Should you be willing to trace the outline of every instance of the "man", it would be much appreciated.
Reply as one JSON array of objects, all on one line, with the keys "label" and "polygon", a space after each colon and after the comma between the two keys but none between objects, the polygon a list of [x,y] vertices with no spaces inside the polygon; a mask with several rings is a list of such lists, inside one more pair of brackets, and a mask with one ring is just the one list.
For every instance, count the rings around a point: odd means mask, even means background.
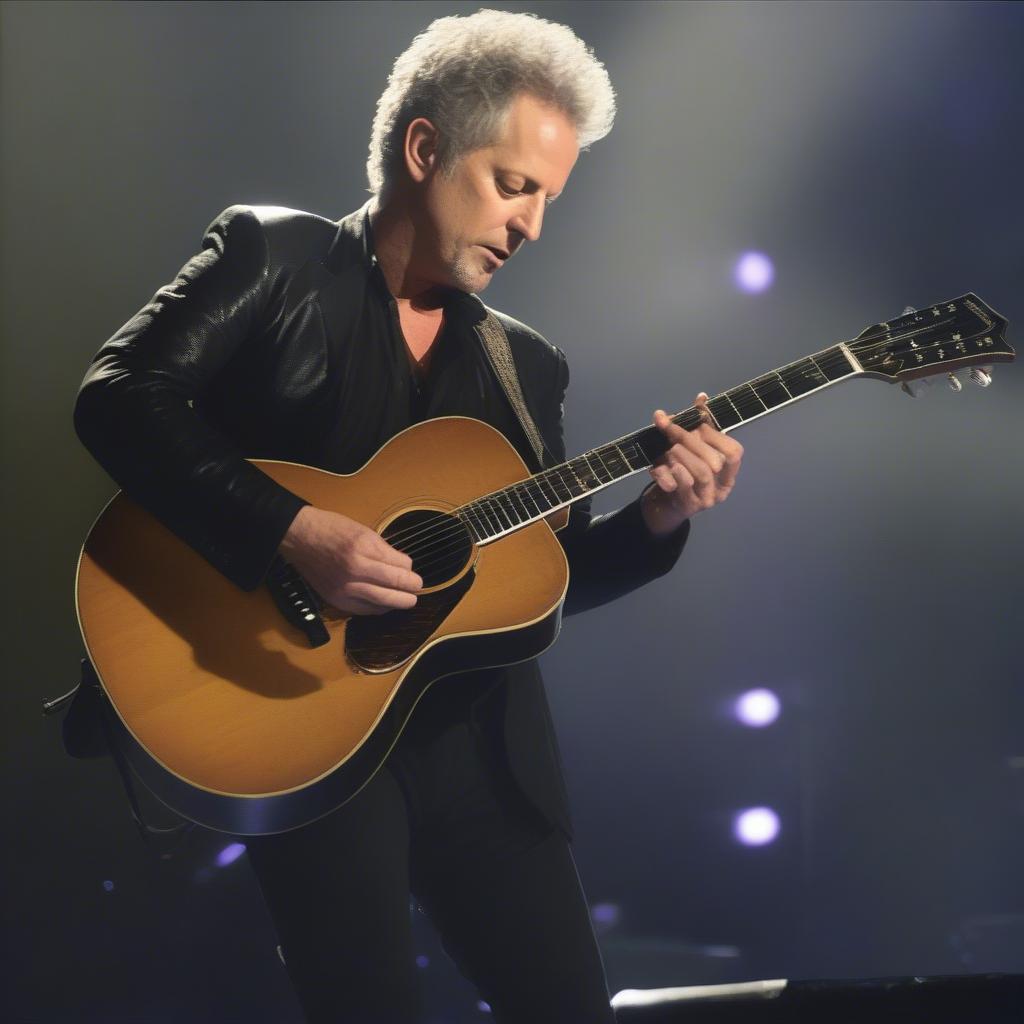
[{"label": "man", "polygon": [[[474,330],[487,312],[475,297],[525,242],[539,239],[546,208],[563,192],[580,150],[610,130],[615,101],[605,71],[569,29],[526,15],[483,11],[434,22],[397,61],[378,106],[368,165],[373,200],[339,222],[284,208],[230,206],[208,227],[201,252],[99,351],[82,385],[74,418],[81,439],[123,488],[242,588],[255,589],[278,554],[292,564],[325,600],[348,614],[373,614],[413,605],[422,582],[408,557],[341,510],[317,508],[265,477],[245,457],[277,458],[350,474],[408,424],[436,416],[465,414],[501,429],[535,472],[541,468]],[[569,846],[571,832],[556,744],[536,661],[445,678],[428,690],[384,766],[353,799],[318,821],[287,833],[246,839],[249,855],[280,938],[287,968],[309,1021],[413,1021],[417,1004],[408,906],[409,890],[435,923],[449,952],[501,1021],[612,1022],[601,960]],[[571,565],[566,614],[606,602],[668,571],[681,552],[693,514],[724,499],[734,484],[743,449],[707,425],[683,432],[659,410],[654,419],[671,443],[643,495],[615,513],[595,518],[580,501],[559,536]],[[524,325],[500,314],[529,411],[555,465],[565,459],[561,417],[568,375],[564,354]]]}]

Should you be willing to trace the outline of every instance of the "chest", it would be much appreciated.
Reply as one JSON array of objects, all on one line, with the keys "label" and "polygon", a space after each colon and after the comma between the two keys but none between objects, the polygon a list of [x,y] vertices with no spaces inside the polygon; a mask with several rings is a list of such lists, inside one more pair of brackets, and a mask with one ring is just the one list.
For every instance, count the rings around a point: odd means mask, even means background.
[{"label": "chest", "polygon": [[417,312],[403,306],[399,306],[399,319],[405,343],[413,359],[423,367],[427,364],[432,349],[443,329],[443,309],[426,313]]}]

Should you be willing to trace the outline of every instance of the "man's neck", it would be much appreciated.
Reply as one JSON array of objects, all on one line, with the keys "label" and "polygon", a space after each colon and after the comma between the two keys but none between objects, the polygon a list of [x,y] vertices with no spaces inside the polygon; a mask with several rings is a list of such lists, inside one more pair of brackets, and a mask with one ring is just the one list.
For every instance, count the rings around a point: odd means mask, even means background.
[{"label": "man's neck", "polygon": [[440,316],[445,297],[446,290],[423,279],[416,271],[417,227],[416,220],[400,194],[393,194],[383,201],[378,197],[371,206],[370,219],[375,254],[389,290],[400,307],[419,314]]}]

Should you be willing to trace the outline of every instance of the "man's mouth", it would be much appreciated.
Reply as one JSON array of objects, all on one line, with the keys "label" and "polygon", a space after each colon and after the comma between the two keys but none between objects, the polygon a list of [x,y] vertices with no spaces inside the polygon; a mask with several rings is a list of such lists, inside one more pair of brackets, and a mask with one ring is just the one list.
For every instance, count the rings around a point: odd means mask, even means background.
[{"label": "man's mouth", "polygon": [[509,252],[500,248],[488,245],[481,245],[488,251],[498,260],[499,264],[503,264],[509,257]]}]

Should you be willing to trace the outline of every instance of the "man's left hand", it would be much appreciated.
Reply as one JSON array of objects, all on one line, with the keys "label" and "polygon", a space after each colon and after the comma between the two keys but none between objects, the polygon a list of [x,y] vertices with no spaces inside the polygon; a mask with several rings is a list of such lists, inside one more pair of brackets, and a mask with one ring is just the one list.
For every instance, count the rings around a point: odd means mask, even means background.
[{"label": "man's left hand", "polygon": [[[641,507],[645,523],[652,534],[661,537],[674,532],[683,522],[702,510],[708,509],[725,500],[733,488],[743,455],[743,446],[713,427],[707,418],[696,430],[688,431],[674,423],[662,409],[654,413],[654,423],[665,435],[671,447],[648,469],[656,485],[644,491]],[[698,406],[707,402],[708,395],[702,391],[694,401]]]}]

